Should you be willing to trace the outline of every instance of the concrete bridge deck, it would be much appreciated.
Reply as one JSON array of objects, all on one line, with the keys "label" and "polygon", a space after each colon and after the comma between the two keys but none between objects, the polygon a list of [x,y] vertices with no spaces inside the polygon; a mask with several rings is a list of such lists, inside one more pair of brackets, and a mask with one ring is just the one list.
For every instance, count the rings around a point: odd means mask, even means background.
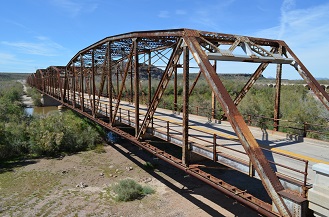
[{"label": "concrete bridge deck", "polygon": [[[303,184],[306,161],[308,162],[307,171],[307,185],[313,185],[316,173],[310,168],[316,163],[322,163],[329,164],[329,142],[300,137],[270,130],[265,130],[255,127],[249,127],[252,133],[261,147],[267,159],[272,162],[273,169],[278,173]],[[214,159],[214,133],[216,136],[216,153],[218,162],[247,174],[254,174],[256,171],[250,171],[249,164],[249,159],[238,139],[231,125],[226,121],[210,120],[206,117],[189,114],[189,141],[192,151],[209,159]],[[160,138],[179,146],[182,146],[182,115],[166,109],[158,108],[153,117],[153,128],[149,127],[148,132]],[[133,127],[135,126],[135,109],[134,105],[127,102],[121,101],[119,108],[118,121]],[[101,98],[100,103],[99,112],[106,115],[108,98]],[[140,123],[143,118],[147,110],[147,105],[139,105]],[[259,177],[256,173],[254,177]]]}]

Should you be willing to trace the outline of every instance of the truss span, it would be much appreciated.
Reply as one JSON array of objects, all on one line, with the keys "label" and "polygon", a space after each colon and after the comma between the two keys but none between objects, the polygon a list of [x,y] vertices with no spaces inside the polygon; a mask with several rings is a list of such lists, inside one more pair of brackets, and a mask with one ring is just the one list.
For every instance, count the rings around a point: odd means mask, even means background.
[{"label": "truss span", "polygon": [[[265,215],[300,216],[304,209],[305,193],[306,189],[296,194],[283,186],[278,176],[274,171],[237,108],[238,105],[269,64],[275,64],[277,68],[276,91],[274,117],[277,127],[279,123],[281,77],[283,64],[292,65],[328,110],[329,106],[329,96],[284,41],[210,32],[187,29],[174,29],[170,30],[134,32],[105,38],[81,50],[71,59],[65,67],[54,66],[38,70],[28,78],[28,83],[67,106],[107,128],[121,135],[141,147],[178,167],[253,208]],[[206,79],[213,94],[212,110],[218,101],[248,159],[250,167],[253,168],[272,200],[272,205],[263,203],[251,195],[243,192],[204,172],[193,163],[193,158],[189,132],[191,128],[189,98],[201,74]],[[182,158],[178,159],[154,147],[147,142],[146,138],[153,133],[153,121],[163,95],[172,79],[174,84],[173,112],[182,112],[181,137]],[[232,100],[217,72],[217,61],[252,62],[259,65],[236,99]],[[131,124],[134,128],[134,135],[129,135],[121,130],[118,125],[122,123],[122,110],[125,102],[133,103],[132,112],[127,114]],[[183,77],[183,93],[179,103],[177,91],[177,73],[182,73]],[[197,68],[199,73],[191,88],[189,76],[191,68]],[[217,149],[216,144],[213,148],[213,159],[217,162]],[[156,76],[157,80],[156,88],[152,88],[152,82]],[[145,112],[141,112],[141,105],[147,105]],[[148,82],[143,89],[142,82]]]}]

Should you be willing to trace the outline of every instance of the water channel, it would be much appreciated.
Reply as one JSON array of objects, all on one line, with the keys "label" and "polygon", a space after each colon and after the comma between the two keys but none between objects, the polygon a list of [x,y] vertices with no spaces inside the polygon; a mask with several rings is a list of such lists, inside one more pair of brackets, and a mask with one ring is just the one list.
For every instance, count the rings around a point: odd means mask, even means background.
[{"label": "water channel", "polygon": [[46,115],[52,112],[57,111],[58,111],[58,110],[57,106],[47,106],[41,107],[36,106],[32,107],[28,107],[24,108],[25,113],[29,116],[36,115]]}]

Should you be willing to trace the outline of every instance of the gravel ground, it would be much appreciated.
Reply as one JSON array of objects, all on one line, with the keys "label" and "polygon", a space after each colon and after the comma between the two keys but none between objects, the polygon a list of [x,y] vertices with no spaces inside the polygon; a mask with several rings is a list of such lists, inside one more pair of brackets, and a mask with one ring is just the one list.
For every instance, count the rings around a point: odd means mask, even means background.
[{"label": "gravel ground", "polygon": [[[92,151],[83,152],[57,159],[38,159],[7,163],[0,168],[0,216],[151,216],[165,216],[169,217],[198,216],[257,216],[256,213],[192,177],[186,177],[185,173],[160,160],[155,159],[149,154],[130,144],[119,145],[115,144],[111,146],[103,146],[106,152],[99,154]],[[125,178],[131,178],[143,185],[148,185],[154,189],[156,193],[131,202],[116,202],[108,193],[107,188],[113,184]],[[145,166],[145,162],[151,162],[155,169],[151,169]]]}]

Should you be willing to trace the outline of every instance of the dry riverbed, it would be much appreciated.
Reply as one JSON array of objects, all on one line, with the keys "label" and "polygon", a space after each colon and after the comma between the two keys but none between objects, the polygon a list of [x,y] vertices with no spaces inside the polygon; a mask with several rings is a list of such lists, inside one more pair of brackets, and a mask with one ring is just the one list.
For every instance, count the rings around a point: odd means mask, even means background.
[{"label": "dry riverbed", "polygon": [[[105,153],[96,153],[92,151],[83,152],[61,158],[51,159],[38,159],[7,163],[0,166],[0,216],[151,216],[165,216],[169,217],[198,216],[258,216],[254,212],[192,177],[186,177],[185,173],[157,159],[145,152],[129,144],[123,146],[117,145],[104,147]],[[126,178],[131,178],[143,185],[148,185],[154,189],[155,193],[138,200],[130,202],[115,202],[106,189],[114,183]],[[151,162],[155,169],[145,166],[146,161]]]}]

